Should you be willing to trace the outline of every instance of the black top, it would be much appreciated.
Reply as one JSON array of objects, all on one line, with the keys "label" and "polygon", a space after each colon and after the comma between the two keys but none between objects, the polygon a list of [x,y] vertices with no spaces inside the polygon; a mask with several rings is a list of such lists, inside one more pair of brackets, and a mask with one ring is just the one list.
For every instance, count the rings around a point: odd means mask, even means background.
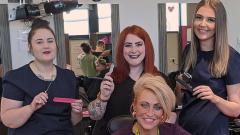
[{"label": "black top", "polygon": [[[58,97],[77,98],[78,93],[76,87],[76,81],[74,73],[70,70],[62,69],[56,66],[57,71],[57,75],[55,79],[52,83],[48,91],[48,102],[41,108],[34,112],[28,121],[24,125],[19,128],[15,129],[9,129],[8,135],[68,135],[72,135],[73,133],[71,119],[71,108],[70,104],[58,103],[53,102],[53,97]],[[37,94],[46,90],[50,82],[48,81],[44,81],[38,78],[32,71],[28,64],[16,70],[9,71],[6,75],[3,80],[3,97],[23,102],[23,106],[28,105],[32,102],[33,99]]]},{"label": "black top", "polygon": [[130,106],[132,102],[133,94],[133,88],[135,81],[128,77],[128,79],[119,84],[115,84],[115,88],[108,102],[104,116],[102,119],[96,122],[96,125],[94,129],[93,135],[108,135],[106,127],[108,121],[112,118],[116,116],[123,115],[130,115]]},{"label": "black top", "polygon": [[[185,129],[194,135],[228,135],[228,118],[218,109],[216,105],[207,100],[196,99],[196,96],[192,96],[192,93],[188,91],[184,91],[183,108],[179,116],[179,124]],[[199,51],[198,54],[196,67],[192,71],[192,79],[191,84],[193,88],[200,85],[206,85],[210,87],[216,95],[220,96],[224,99],[227,99],[227,92],[226,85],[231,85],[235,84],[240,83],[240,71],[239,73],[240,65],[240,54],[230,47],[230,56],[228,66],[227,74],[218,79],[214,77],[210,74],[208,66],[213,57],[213,51],[206,52],[202,51]]]},{"label": "black top", "polygon": [[[160,135],[192,135],[186,131],[178,125],[176,124],[166,123],[164,123],[159,126]],[[133,131],[132,133],[133,124],[129,125],[126,125],[125,127],[118,130],[111,135],[134,135]]]}]

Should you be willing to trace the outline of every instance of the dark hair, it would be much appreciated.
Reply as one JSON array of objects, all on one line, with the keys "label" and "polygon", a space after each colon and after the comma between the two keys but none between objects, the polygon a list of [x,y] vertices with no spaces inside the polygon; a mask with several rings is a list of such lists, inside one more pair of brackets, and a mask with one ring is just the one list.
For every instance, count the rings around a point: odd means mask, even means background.
[{"label": "dark hair", "polygon": [[34,34],[35,34],[36,30],[41,29],[45,29],[49,30],[53,35],[55,39],[55,36],[54,31],[50,28],[49,23],[48,21],[38,18],[34,20],[32,24],[31,29],[28,35],[28,41],[29,45],[31,45],[31,41]]},{"label": "dark hair", "polygon": [[90,45],[87,43],[82,43],[81,46],[80,46],[85,53],[88,54],[90,53],[91,49]]}]

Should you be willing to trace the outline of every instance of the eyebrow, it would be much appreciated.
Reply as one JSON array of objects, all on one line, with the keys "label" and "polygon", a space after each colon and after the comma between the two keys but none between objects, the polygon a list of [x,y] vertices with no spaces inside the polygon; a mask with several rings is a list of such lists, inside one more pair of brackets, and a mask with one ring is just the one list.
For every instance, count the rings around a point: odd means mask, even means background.
[{"label": "eyebrow", "polygon": [[[34,41],[39,41],[43,40],[43,38],[39,38]],[[47,38],[47,40],[54,40],[54,38]]]},{"label": "eyebrow", "polygon": [[[216,17],[214,16],[207,16],[207,18],[212,18],[216,19]],[[204,16],[200,14],[196,14],[195,16],[199,16],[204,17]]]},{"label": "eyebrow", "polygon": [[[144,41],[139,41],[137,42],[133,43],[135,44],[144,43],[142,42]],[[123,44],[132,44],[132,42],[126,42]]]}]

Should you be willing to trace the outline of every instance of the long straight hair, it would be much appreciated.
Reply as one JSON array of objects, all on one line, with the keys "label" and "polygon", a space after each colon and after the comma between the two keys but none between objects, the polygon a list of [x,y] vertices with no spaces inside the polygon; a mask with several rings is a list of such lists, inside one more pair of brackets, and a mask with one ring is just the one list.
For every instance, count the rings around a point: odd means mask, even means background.
[{"label": "long straight hair", "polygon": [[125,42],[126,37],[128,34],[132,34],[135,35],[143,40],[145,45],[145,55],[146,53],[144,60],[144,73],[152,73],[150,74],[160,73],[154,65],[154,51],[153,47],[152,42],[148,34],[144,29],[139,26],[135,25],[134,25],[126,27],[121,33],[120,33],[116,47],[116,54],[115,58],[116,62],[116,67],[113,72],[111,76],[113,77],[113,79],[116,83],[120,83],[128,77],[130,70],[129,65],[125,59],[123,55],[124,42]]},{"label": "long straight hair", "polygon": [[207,5],[208,5],[214,10],[216,19],[215,26],[215,30],[214,47],[214,53],[213,58],[209,65],[209,70],[212,76],[219,78],[227,73],[227,69],[229,57],[229,46],[228,42],[227,25],[227,20],[226,11],[223,4],[218,0],[201,0],[198,4],[196,8],[192,22],[192,37],[191,46],[186,58],[186,62],[184,68],[185,71],[187,71],[191,68],[194,68],[196,64],[197,58],[197,51],[200,50],[200,43],[198,38],[195,34],[193,28],[194,19],[197,12],[202,6]]}]

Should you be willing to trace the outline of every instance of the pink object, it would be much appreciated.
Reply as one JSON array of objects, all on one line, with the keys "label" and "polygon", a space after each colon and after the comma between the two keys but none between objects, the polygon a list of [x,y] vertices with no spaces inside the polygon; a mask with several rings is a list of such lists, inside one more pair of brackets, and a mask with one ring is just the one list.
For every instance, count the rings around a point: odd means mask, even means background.
[{"label": "pink object", "polygon": [[89,111],[84,111],[82,112],[83,116],[84,117],[90,117]]},{"label": "pink object", "polygon": [[78,99],[68,98],[54,97],[53,100],[54,102],[65,103],[72,103],[76,101]]}]

